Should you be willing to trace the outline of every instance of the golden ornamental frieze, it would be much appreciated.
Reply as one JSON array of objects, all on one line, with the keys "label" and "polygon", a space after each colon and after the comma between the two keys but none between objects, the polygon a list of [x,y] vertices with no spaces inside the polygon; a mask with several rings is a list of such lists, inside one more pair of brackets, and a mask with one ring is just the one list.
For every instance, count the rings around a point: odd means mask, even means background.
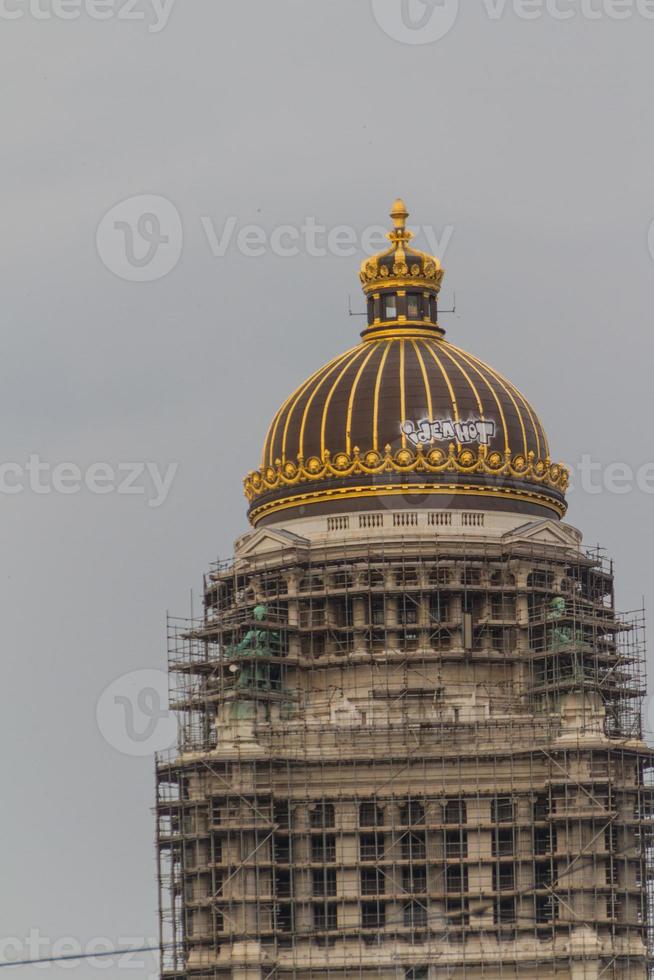
[{"label": "golden ornamental frieze", "polygon": [[402,260],[394,262],[392,268],[379,261],[382,256],[374,256],[366,260],[362,264],[360,272],[360,279],[365,288],[379,282],[385,286],[405,285],[407,280],[415,280],[416,285],[425,285],[432,288],[441,286],[445,273],[438,262],[434,258],[421,253],[414,252],[414,256],[422,261],[411,261],[412,256],[407,256],[410,262]]},{"label": "golden ornamental frieze", "polygon": [[549,459],[537,460],[534,452],[513,455],[509,449],[503,453],[488,450],[486,446],[479,446],[476,451],[469,448],[457,449],[452,443],[447,452],[437,447],[427,451],[420,445],[416,449],[402,448],[393,453],[389,445],[383,453],[373,450],[363,453],[356,446],[351,455],[343,452],[333,455],[327,450],[322,457],[314,456],[305,459],[298,455],[297,462],[277,459],[274,464],[248,474],[244,481],[245,494],[250,503],[267,492],[330,479],[364,475],[372,476],[387,473],[424,473],[436,475],[447,473],[467,475],[479,474],[499,478],[510,478],[547,486],[565,493],[569,483],[569,472],[562,464],[554,463]]}]

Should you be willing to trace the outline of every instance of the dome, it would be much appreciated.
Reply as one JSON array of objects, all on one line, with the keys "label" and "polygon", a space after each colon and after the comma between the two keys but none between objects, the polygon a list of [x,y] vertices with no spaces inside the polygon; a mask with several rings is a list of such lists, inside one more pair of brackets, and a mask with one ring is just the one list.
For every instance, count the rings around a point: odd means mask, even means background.
[{"label": "dome", "polygon": [[396,228],[390,234],[392,249],[362,263],[361,279],[369,302],[367,327],[359,345],[333,359],[297,388],[276,413],[266,436],[259,470],[248,475],[244,485],[250,504],[249,517],[254,524],[312,514],[411,508],[505,510],[537,516],[562,517],[566,510],[564,494],[568,478],[565,468],[551,462],[547,436],[535,411],[518,389],[487,364],[447,342],[437,320],[437,298],[443,275],[439,260],[407,247],[410,234],[403,226],[408,212],[399,200],[391,213]]}]

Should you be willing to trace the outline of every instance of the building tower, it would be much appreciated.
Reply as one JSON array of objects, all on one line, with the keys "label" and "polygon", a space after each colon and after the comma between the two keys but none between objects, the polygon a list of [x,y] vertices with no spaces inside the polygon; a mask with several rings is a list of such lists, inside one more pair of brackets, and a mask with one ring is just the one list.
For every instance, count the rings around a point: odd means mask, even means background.
[{"label": "building tower", "polygon": [[405,205],[396,201],[389,249],[364,262],[360,271],[369,317],[360,343],[313,374],[285,401],[270,424],[259,469],[244,480],[252,529],[236,541],[234,557],[205,575],[203,617],[170,623],[171,703],[181,719],[179,748],[156,761],[163,975],[171,980],[495,980],[500,978],[643,979],[649,975],[647,890],[652,818],[651,755],[642,738],[641,709],[645,692],[643,613],[621,616],[615,610],[612,566],[599,551],[584,550],[579,532],[564,522],[567,471],[552,461],[543,424],[520,391],[485,363],[449,343],[438,321],[441,262],[412,248]]}]

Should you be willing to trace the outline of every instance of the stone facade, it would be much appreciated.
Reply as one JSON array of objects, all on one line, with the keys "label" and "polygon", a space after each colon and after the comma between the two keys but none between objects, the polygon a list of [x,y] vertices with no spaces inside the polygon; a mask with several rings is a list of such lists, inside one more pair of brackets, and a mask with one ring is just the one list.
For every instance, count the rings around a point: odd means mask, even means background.
[{"label": "stone facade", "polygon": [[597,554],[584,553],[578,532],[558,521],[479,512],[476,521],[435,522],[423,512],[384,511],[373,520],[346,514],[260,528],[238,540],[233,561],[206,575],[204,617],[171,626],[170,670],[181,729],[179,750],[157,761],[159,841],[165,976],[187,980],[289,980],[562,977],[578,979],[647,978],[647,853],[653,809],[647,775],[652,758],[641,737],[642,622],[622,620],[614,609],[612,568]]}]

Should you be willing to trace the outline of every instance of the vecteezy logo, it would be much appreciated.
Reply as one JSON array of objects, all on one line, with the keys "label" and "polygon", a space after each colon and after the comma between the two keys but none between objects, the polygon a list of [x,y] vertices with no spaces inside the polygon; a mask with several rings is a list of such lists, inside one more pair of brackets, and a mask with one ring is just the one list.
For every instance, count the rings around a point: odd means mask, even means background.
[{"label": "vecteezy logo", "polygon": [[653,220],[649,227],[648,236],[648,244],[651,257],[654,259],[654,222]]},{"label": "vecteezy logo", "polygon": [[183,231],[181,217],[176,207],[165,198],[154,195],[140,195],[128,199],[114,206],[100,221],[96,236],[97,251],[105,266],[116,275],[125,280],[133,282],[151,282],[165,277],[177,264],[181,256],[183,244]]},{"label": "vecteezy logo", "polygon": [[132,672],[118,678],[105,689],[98,701],[96,709],[96,717],[99,730],[109,745],[124,754],[137,757],[144,757],[171,747],[175,742],[177,731],[177,722],[167,706],[168,693],[167,676],[163,671],[145,669]]},{"label": "vecteezy logo", "polygon": [[487,447],[496,433],[496,425],[495,421],[472,419],[464,422],[451,420],[433,420],[423,419],[416,423],[412,421],[405,421],[401,427],[402,432],[407,436],[414,446],[431,444],[436,441],[455,441],[461,444],[470,444],[476,442]]},{"label": "vecteezy logo", "polygon": [[371,0],[374,17],[381,28],[390,38],[403,43],[416,45],[432,43],[444,37],[454,27],[459,11],[459,0]]}]

